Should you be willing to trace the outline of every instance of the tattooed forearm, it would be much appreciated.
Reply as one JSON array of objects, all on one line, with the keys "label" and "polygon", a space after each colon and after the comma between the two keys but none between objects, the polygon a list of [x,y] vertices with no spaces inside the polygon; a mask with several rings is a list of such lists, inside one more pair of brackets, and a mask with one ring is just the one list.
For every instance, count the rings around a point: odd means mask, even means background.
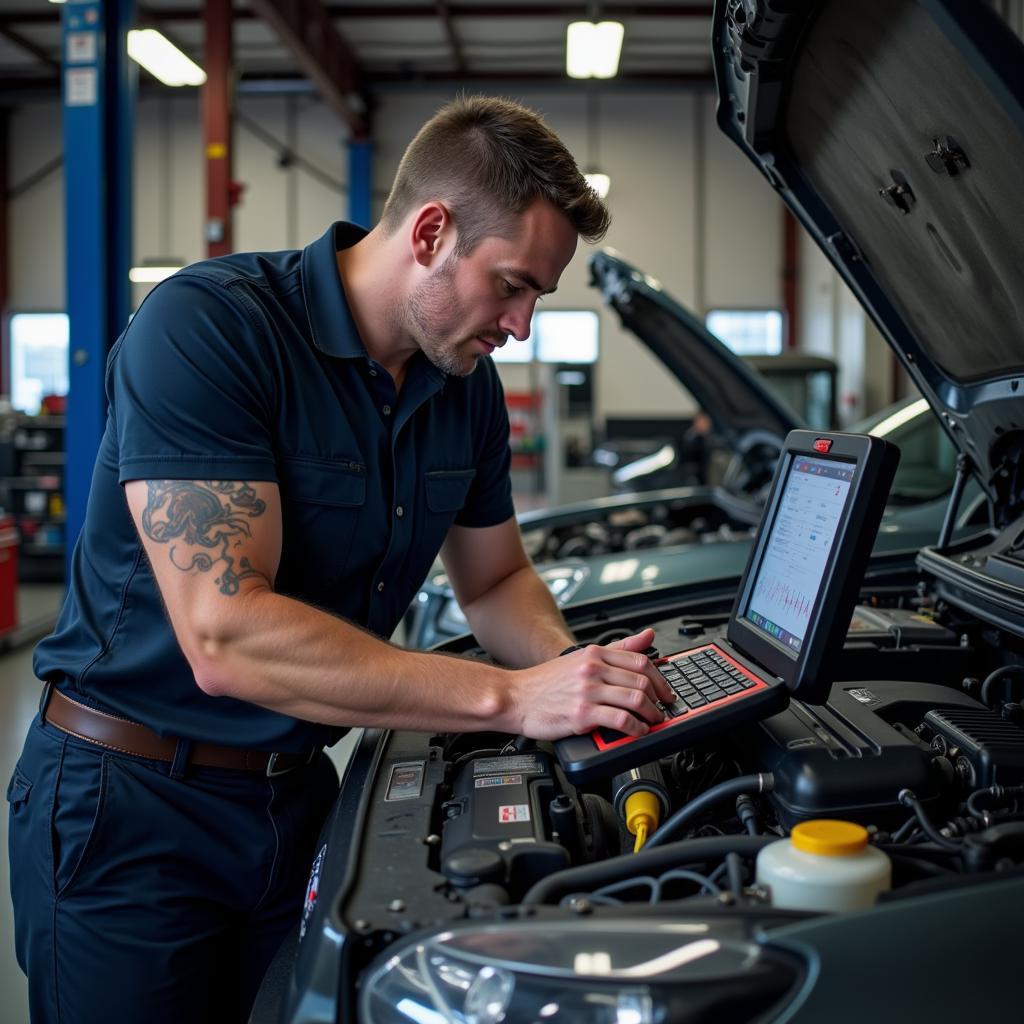
[{"label": "tattooed forearm", "polygon": [[242,579],[257,577],[269,581],[265,575],[252,567],[247,557],[236,560],[230,551],[252,535],[248,520],[265,514],[266,505],[247,482],[152,480],[147,482],[148,491],[147,504],[142,514],[142,525],[147,537],[157,543],[170,545],[170,560],[178,570],[208,572],[217,566],[220,574],[214,581],[224,595],[237,595]]}]

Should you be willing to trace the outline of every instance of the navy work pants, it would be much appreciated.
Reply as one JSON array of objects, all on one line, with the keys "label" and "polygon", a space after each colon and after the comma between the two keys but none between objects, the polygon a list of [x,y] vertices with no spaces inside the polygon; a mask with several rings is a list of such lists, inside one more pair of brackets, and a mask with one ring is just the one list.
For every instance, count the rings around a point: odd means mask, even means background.
[{"label": "navy work pants", "polygon": [[269,778],[260,773],[190,766],[182,774],[167,763],[111,752],[35,719],[9,786],[11,880],[18,962],[27,975],[33,1024],[190,1024],[245,1021],[264,972],[278,945],[299,919],[316,837],[337,792],[337,776],[330,760],[322,754],[309,765]]}]

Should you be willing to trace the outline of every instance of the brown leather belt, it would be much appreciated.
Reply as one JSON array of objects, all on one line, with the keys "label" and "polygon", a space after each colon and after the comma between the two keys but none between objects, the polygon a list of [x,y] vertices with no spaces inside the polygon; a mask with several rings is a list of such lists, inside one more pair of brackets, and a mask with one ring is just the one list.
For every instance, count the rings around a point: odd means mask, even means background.
[{"label": "brown leather belt", "polygon": [[[52,686],[43,713],[43,720],[67,733],[109,749],[144,758],[170,762],[174,760],[178,743],[176,739],[162,737],[147,726],[94,709],[71,699]],[[195,741],[191,746],[188,764],[260,772],[269,776],[276,775],[310,762],[317,751],[307,755],[253,751]]]}]

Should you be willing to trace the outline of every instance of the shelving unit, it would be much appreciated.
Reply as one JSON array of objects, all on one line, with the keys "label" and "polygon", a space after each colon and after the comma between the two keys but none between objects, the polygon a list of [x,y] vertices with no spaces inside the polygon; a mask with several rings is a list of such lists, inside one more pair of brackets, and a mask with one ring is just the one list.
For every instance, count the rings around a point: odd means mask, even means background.
[{"label": "shelving unit", "polygon": [[511,469],[512,487],[514,493],[526,495],[542,494],[544,487],[544,466],[545,442],[542,419],[542,394],[535,392],[513,392],[505,394],[510,424],[510,444],[512,455]]},{"label": "shelving unit", "polygon": [[0,464],[8,474],[0,477],[0,502],[8,513],[12,515],[21,538],[18,577],[21,582],[60,582],[64,579],[65,547],[65,514],[63,496],[65,460],[65,419],[62,415],[17,417],[12,438],[0,446]]}]

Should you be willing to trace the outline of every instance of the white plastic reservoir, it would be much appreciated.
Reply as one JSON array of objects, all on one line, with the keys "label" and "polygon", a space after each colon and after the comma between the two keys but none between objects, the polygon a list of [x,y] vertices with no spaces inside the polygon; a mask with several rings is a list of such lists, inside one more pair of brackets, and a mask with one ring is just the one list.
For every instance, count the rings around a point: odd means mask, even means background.
[{"label": "white plastic reservoir", "polygon": [[868,845],[868,832],[860,825],[846,821],[822,819],[800,823],[793,828],[790,837],[770,844],[761,850],[756,860],[756,881],[769,891],[772,905],[780,908],[834,912],[867,908],[875,904],[878,894],[891,888],[891,862],[884,852]]}]

